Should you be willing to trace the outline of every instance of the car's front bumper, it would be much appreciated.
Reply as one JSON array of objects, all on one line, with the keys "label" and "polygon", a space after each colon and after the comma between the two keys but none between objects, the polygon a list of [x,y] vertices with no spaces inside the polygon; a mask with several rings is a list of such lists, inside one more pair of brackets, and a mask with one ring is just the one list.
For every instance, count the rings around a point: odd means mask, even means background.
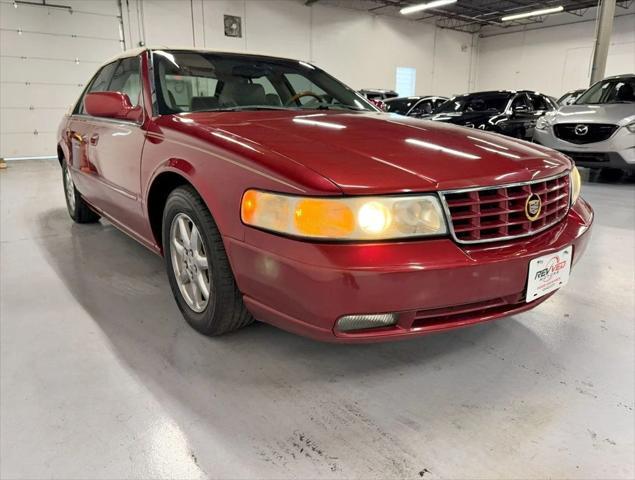
[{"label": "car's front bumper", "polygon": [[552,125],[543,130],[534,129],[533,141],[566,154],[572,158],[577,166],[596,168],[608,167],[629,170],[635,169],[635,134],[630,132],[624,127],[619,128],[609,139],[599,142],[583,144],[577,144],[565,141],[555,136]]},{"label": "car's front bumper", "polygon": [[[580,198],[563,221],[546,231],[533,237],[494,244],[459,246],[449,238],[393,243],[380,243],[363,245],[301,242],[248,228],[245,241],[225,237],[225,241],[237,282],[248,308],[256,318],[296,333],[322,340],[348,342],[365,342],[408,337],[476,323],[527,310],[544,301],[545,297],[530,303],[524,303],[529,261],[534,258],[561,250],[573,244],[573,264],[577,261],[585,250],[593,217],[592,208]],[[399,312],[399,320],[396,327],[345,333],[335,329],[337,319],[345,314]]]}]

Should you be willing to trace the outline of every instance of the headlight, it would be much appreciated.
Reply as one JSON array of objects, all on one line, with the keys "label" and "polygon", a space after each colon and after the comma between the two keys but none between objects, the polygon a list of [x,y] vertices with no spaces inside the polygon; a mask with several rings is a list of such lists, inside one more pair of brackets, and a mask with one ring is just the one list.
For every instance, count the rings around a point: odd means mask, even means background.
[{"label": "headlight", "polygon": [[574,205],[580,195],[581,189],[581,177],[577,167],[574,166],[571,171],[570,174],[571,201],[571,205]]},{"label": "headlight", "polygon": [[241,204],[241,219],[245,224],[275,232],[300,237],[339,240],[373,240],[394,239],[446,234],[447,230],[443,213],[438,198],[434,195],[354,197],[341,198],[325,197],[303,197],[252,190],[247,190],[243,196]]},{"label": "headlight", "polygon": [[634,133],[635,133],[635,122],[629,123],[631,124],[626,125],[626,128],[629,132]]},{"label": "headlight", "polygon": [[549,126],[551,125],[551,120],[552,122],[553,117],[549,115],[545,115],[543,116],[538,118],[535,128],[539,130],[544,130]]}]

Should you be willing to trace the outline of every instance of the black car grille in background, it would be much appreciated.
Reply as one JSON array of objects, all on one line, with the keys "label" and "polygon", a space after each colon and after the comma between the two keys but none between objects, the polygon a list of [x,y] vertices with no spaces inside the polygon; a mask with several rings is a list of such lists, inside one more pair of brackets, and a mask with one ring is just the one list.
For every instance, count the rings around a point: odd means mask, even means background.
[{"label": "black car grille in background", "polygon": [[[451,232],[456,240],[461,243],[475,243],[504,240],[531,235],[546,229],[562,220],[567,213],[569,206],[569,174],[560,177],[512,185],[470,190],[443,192],[443,199],[452,224]],[[540,196],[542,207],[539,216],[533,221],[529,220],[525,213],[527,199],[532,195]]]},{"label": "black car grille in background", "polygon": [[554,132],[557,137],[568,142],[576,144],[584,144],[598,142],[607,140],[617,129],[619,125],[590,123],[563,123],[554,125]]},{"label": "black car grille in background", "polygon": [[604,152],[583,152],[565,151],[560,152],[563,153],[570,157],[576,163],[606,163],[610,162],[610,157],[608,153]]}]

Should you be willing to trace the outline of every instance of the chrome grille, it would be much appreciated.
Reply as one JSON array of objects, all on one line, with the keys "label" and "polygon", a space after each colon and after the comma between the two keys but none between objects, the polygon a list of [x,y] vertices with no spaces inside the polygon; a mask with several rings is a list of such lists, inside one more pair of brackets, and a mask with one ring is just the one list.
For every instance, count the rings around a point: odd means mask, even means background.
[{"label": "chrome grille", "polygon": [[[455,240],[460,243],[475,243],[499,241],[528,236],[543,231],[561,221],[568,212],[570,199],[568,173],[557,177],[530,182],[503,186],[442,192],[444,207],[451,224],[451,231]],[[529,219],[526,213],[528,198],[535,194],[541,199],[541,211],[533,221]]]}]

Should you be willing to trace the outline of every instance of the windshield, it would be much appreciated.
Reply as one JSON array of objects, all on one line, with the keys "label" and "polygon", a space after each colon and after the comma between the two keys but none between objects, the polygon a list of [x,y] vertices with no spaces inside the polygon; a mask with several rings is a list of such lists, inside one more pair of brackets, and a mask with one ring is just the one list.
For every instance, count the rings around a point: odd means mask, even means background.
[{"label": "windshield", "polygon": [[234,54],[223,54],[187,51],[154,51],[153,62],[159,114],[171,114],[184,112],[207,111],[277,109],[330,109],[364,111],[378,111],[352,90],[321,70],[305,62]]},{"label": "windshield", "polygon": [[611,79],[596,83],[578,98],[575,104],[599,104],[622,103],[631,103],[635,102],[635,77],[630,78],[616,79]]},{"label": "windshield", "polygon": [[504,110],[513,94],[506,92],[493,92],[491,93],[481,93],[465,95],[452,98],[441,105],[434,113],[471,112],[478,112],[491,111],[500,112]]}]

